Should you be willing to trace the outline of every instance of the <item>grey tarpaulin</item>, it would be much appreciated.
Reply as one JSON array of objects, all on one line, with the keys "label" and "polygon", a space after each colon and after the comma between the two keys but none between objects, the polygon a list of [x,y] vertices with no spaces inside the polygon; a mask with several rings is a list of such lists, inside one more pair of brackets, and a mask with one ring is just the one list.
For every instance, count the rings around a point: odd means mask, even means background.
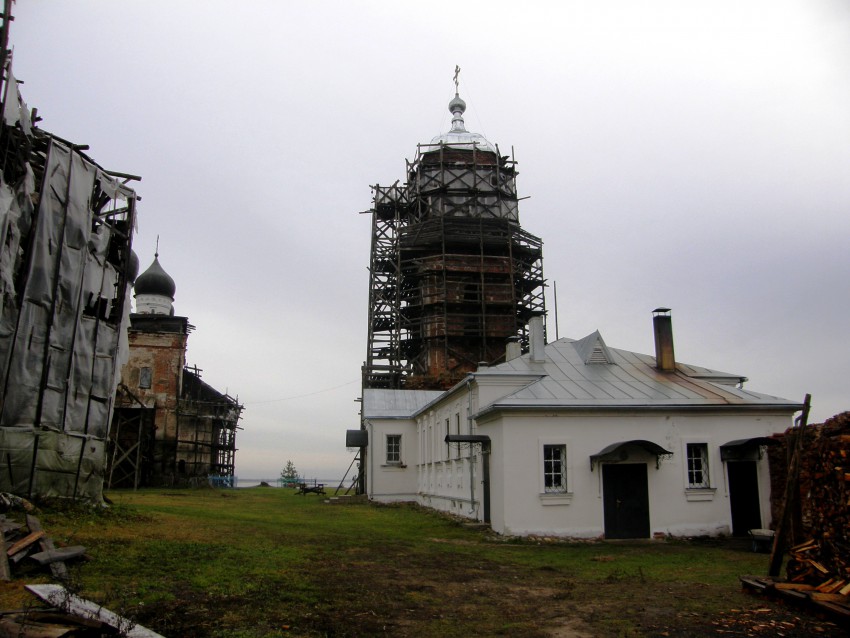
[{"label": "grey tarpaulin", "polygon": [[129,306],[127,273],[135,213],[135,192],[69,144],[37,129],[28,135],[4,122],[4,145],[17,145],[18,156],[28,158],[16,173],[7,165],[0,181],[0,367],[0,490],[29,495],[101,499],[110,419],[121,358],[126,358],[126,334]]}]

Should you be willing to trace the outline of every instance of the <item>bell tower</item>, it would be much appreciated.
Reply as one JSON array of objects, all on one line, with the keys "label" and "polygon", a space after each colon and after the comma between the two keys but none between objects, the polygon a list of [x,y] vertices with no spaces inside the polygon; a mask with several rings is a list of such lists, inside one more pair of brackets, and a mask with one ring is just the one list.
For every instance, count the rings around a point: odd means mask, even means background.
[{"label": "bell tower", "polygon": [[508,339],[518,340],[524,352],[528,347],[527,322],[534,316],[545,315],[542,240],[522,229],[519,222],[515,161],[480,134],[467,131],[463,116],[467,107],[458,90],[455,73],[456,93],[447,106],[452,114],[451,130],[417,146],[415,160],[407,163],[407,183],[373,187],[372,232],[367,354],[363,372],[363,388],[446,389],[484,362],[493,365],[504,361]]}]

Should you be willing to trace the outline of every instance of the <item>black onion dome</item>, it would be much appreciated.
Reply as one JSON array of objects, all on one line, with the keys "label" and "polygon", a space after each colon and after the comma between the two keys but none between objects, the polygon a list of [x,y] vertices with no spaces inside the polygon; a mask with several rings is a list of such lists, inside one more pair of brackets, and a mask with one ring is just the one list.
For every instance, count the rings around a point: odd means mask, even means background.
[{"label": "black onion dome", "polygon": [[127,279],[131,284],[134,283],[139,273],[140,265],[138,255],[131,249],[129,259],[126,268],[126,275]]},{"label": "black onion dome", "polygon": [[134,286],[134,291],[136,295],[143,294],[165,296],[173,300],[176,289],[175,281],[167,274],[161,266],[156,255],[154,260],[150,267],[143,273],[137,277]]}]

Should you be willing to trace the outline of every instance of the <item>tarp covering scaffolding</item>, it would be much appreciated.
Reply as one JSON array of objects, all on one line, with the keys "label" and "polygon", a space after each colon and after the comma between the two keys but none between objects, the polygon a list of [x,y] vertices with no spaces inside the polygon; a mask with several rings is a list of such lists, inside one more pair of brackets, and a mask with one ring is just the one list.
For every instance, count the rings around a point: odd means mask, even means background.
[{"label": "tarp covering scaffolding", "polygon": [[110,174],[81,152],[81,148],[34,127],[10,71],[4,68],[3,115],[0,131],[0,325],[0,490],[28,496],[56,496],[101,500],[106,444],[120,360],[126,356],[126,327],[128,319],[132,231],[134,227],[136,195],[125,183],[130,176]]}]

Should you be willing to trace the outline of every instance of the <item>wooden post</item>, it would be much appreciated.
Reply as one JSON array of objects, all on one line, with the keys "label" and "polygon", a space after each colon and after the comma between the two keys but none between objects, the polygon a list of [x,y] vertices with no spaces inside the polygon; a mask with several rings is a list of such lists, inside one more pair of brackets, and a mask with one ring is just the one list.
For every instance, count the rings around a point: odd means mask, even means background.
[{"label": "wooden post", "polygon": [[811,395],[806,393],[799,424],[794,430],[794,445],[788,470],[784,495],[779,524],[776,530],[773,547],[771,553],[768,574],[771,578],[779,577],[789,529],[791,514],[794,509],[793,505],[795,498],[799,498],[799,473],[806,426],[810,409]]},{"label": "wooden post", "polygon": [[5,540],[5,530],[0,530],[0,580],[7,581],[11,581],[11,572],[7,554],[7,544]]}]

